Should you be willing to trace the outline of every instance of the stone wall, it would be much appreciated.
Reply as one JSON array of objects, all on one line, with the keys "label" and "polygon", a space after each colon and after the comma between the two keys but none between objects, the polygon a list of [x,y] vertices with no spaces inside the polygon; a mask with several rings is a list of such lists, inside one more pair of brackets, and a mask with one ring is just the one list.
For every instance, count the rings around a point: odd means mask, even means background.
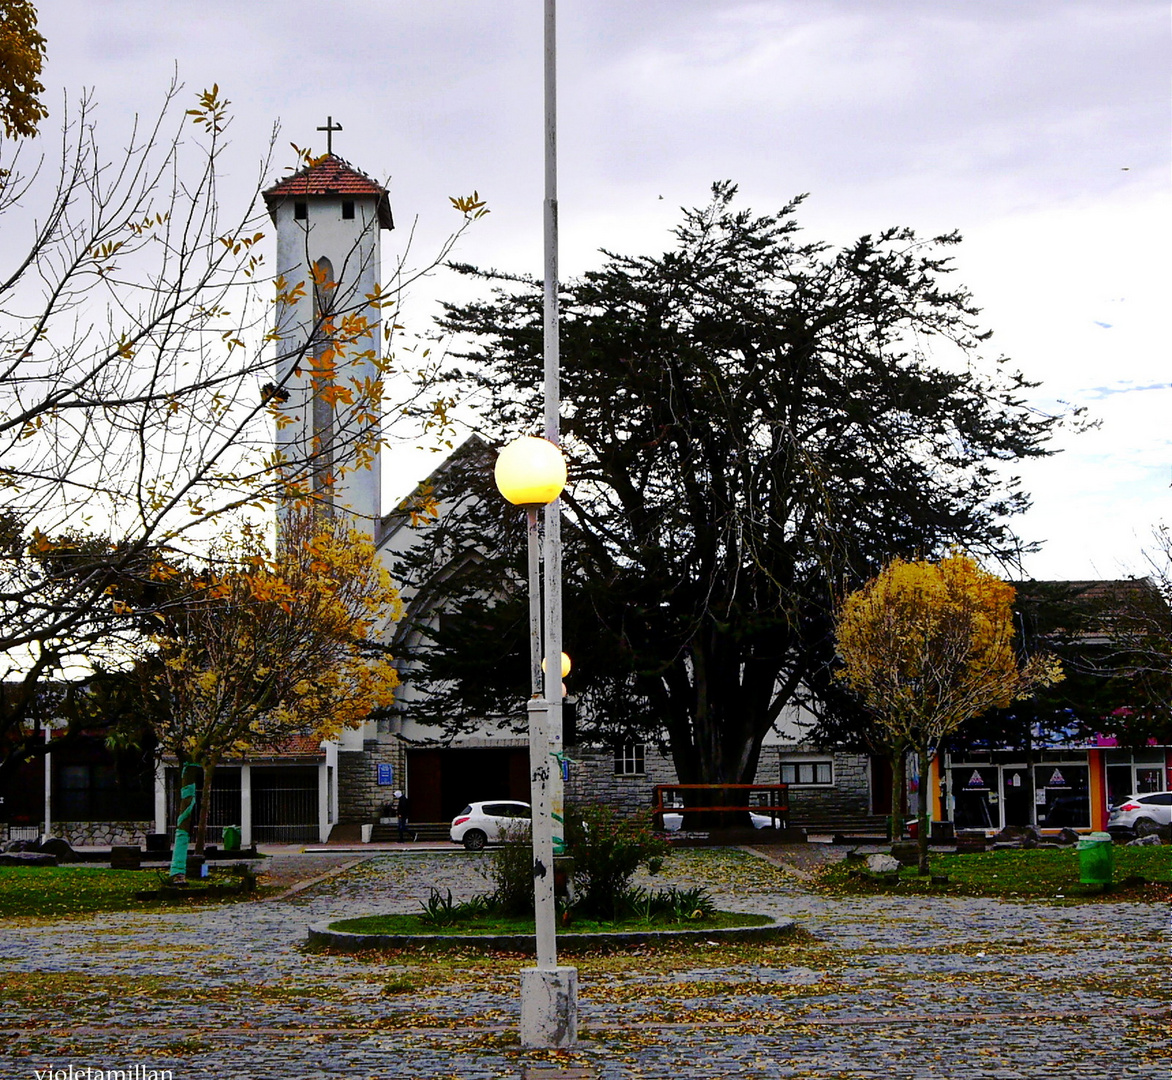
[{"label": "stone wall", "polygon": [[64,839],[72,846],[144,845],[147,834],[155,833],[155,821],[76,822],[52,822],[50,835]]},{"label": "stone wall", "polygon": [[622,815],[629,815],[652,807],[654,785],[676,783],[675,767],[669,757],[649,745],[645,751],[645,773],[636,775],[615,775],[613,751],[595,750],[581,747],[571,750],[569,755],[572,761],[569,780],[566,786],[566,803],[580,804],[601,804],[609,806]]},{"label": "stone wall", "polygon": [[[762,784],[780,783],[780,761],[814,757],[833,760],[833,785],[828,787],[806,787],[791,785],[788,794],[792,822],[801,825],[803,818],[815,820],[868,815],[870,806],[870,770],[867,755],[829,752],[818,755],[795,755],[790,748],[763,747],[755,781]],[[671,758],[649,746],[645,749],[645,773],[641,775],[615,775],[613,752],[579,747],[569,752],[573,762],[566,790],[566,802],[580,804],[606,804],[625,816],[652,806],[654,785],[676,783],[677,777]]]},{"label": "stone wall", "polygon": [[[362,752],[339,750],[337,757],[338,764],[339,824],[373,823],[378,821],[380,807],[393,801],[393,791],[402,788],[405,776],[405,752],[400,739],[387,737],[376,740],[365,740]],[[378,784],[378,764],[391,764],[394,769],[394,786],[387,786]]]},{"label": "stone wall", "polygon": [[[791,785],[788,792],[791,823],[798,825],[811,821],[866,816],[870,815],[870,767],[867,755],[842,753],[829,753],[821,757],[833,759],[833,785],[829,787],[807,787]],[[780,759],[771,769],[773,783],[780,775]]]}]

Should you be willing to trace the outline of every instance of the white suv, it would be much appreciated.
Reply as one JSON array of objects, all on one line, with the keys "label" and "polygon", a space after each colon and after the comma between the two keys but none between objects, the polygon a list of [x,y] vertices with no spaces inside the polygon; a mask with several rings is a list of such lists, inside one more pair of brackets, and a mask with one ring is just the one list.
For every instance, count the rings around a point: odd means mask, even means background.
[{"label": "white suv", "polygon": [[1172,825],[1172,792],[1165,791],[1133,795],[1117,806],[1111,808],[1108,823],[1108,830],[1130,830],[1141,836],[1156,832],[1159,827]]},{"label": "white suv", "polygon": [[498,800],[471,803],[451,823],[450,838],[453,843],[461,843],[468,851],[481,851],[487,844],[500,842],[506,833],[529,829],[531,816],[530,804],[521,802]]}]

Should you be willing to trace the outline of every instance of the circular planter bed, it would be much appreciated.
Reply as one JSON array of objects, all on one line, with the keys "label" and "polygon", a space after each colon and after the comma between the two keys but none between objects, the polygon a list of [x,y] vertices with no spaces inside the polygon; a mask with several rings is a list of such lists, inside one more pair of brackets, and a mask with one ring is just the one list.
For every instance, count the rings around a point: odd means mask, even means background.
[{"label": "circular planter bed", "polygon": [[[620,924],[615,930],[579,932],[573,929],[559,930],[557,937],[559,952],[569,952],[619,950],[633,947],[698,941],[731,942],[762,941],[782,939],[792,933],[796,925],[793,920],[775,919],[767,916],[739,915],[743,922],[738,925],[730,925],[655,929],[651,928],[623,929]],[[534,931],[500,932],[464,932],[457,928],[447,931],[378,933],[347,930],[345,925],[359,920],[339,920],[332,923],[312,924],[308,929],[309,944],[346,952],[423,947],[438,949],[476,949],[530,953],[535,951]],[[740,913],[720,913],[726,916],[736,916]]]}]

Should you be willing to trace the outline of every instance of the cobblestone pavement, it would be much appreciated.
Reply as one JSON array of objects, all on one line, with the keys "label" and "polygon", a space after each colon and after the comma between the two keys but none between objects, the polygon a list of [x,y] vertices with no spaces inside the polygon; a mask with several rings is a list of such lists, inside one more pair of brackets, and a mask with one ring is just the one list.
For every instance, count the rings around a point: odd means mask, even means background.
[{"label": "cobblestone pavement", "polygon": [[579,957],[582,1043],[571,1053],[525,1051],[517,1042],[519,956],[456,954],[433,960],[414,953],[333,956],[305,951],[306,926],[314,921],[415,907],[433,885],[462,898],[483,890],[486,856],[418,853],[376,855],[348,868],[357,855],[279,856],[271,863],[274,881],[333,875],[286,898],[198,909],[49,920],[0,920],[0,1077],[33,1078],[48,1068],[73,1070],[73,1078],[120,1068],[133,1080],[170,1068],[173,1078],[402,1078],[416,1080],[503,1078],[781,1078],[935,1080],[1002,1078],[1084,1080],[1169,1079],[1170,925],[1165,905],[1030,903],[896,897],[829,899],[808,890],[808,862],[793,872],[748,851],[677,852],[660,875],[661,884],[701,882],[728,908],[789,916],[810,933],[788,943]]}]

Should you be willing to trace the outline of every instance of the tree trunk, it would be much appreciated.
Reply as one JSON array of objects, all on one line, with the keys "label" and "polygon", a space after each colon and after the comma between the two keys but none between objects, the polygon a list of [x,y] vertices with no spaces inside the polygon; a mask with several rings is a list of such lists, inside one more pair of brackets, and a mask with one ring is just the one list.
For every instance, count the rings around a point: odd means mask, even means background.
[{"label": "tree trunk", "polygon": [[197,768],[193,763],[181,762],[179,769],[180,794],[173,854],[170,870],[171,882],[181,884],[186,882],[186,870],[189,841],[189,827],[196,799],[196,786],[194,782],[187,783],[187,770]]},{"label": "tree trunk", "polygon": [[905,763],[906,745],[902,742],[898,742],[892,746],[891,757],[892,788],[891,797],[891,808],[889,820],[889,837],[894,843],[903,838],[903,801],[905,782]]},{"label": "tree trunk", "polygon": [[201,855],[205,852],[206,838],[212,795],[212,785],[217,762],[214,758],[203,765],[203,796],[200,800],[198,826],[196,836],[196,852]]},{"label": "tree trunk", "polygon": [[931,793],[930,771],[932,759],[926,746],[919,746],[917,750],[919,769],[918,808],[918,873],[922,876],[929,875],[929,800]]}]

